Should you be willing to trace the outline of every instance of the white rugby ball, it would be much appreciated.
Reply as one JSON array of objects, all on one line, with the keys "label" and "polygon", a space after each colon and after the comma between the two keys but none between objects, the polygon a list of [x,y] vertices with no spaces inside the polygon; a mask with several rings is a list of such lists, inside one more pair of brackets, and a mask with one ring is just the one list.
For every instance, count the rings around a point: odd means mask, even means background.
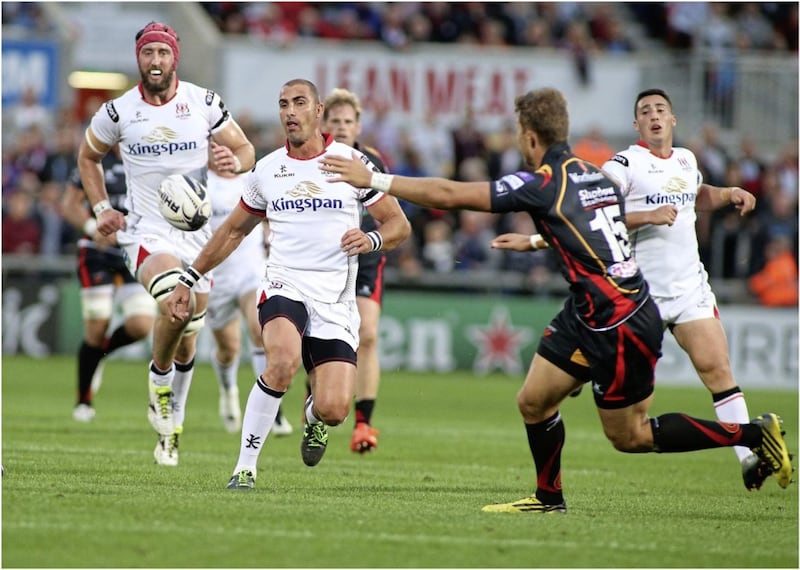
[{"label": "white rugby ball", "polygon": [[208,221],[212,212],[210,199],[206,188],[198,181],[188,175],[173,174],[164,179],[159,188],[159,208],[162,215],[172,226],[185,231],[195,231],[203,227]]}]

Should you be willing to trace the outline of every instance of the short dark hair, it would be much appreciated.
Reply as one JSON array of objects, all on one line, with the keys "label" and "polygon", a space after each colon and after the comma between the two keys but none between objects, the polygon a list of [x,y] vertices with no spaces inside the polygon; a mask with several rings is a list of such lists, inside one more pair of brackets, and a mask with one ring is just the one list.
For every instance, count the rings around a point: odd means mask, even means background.
[{"label": "short dark hair", "polygon": [[566,98],[560,91],[550,88],[542,88],[527,93],[516,98],[515,103],[515,110],[517,114],[519,123],[523,128],[536,132],[543,146],[549,147],[555,144],[567,142],[569,131],[569,121]]},{"label": "short dark hair", "polygon": [[283,87],[286,87],[296,85],[306,85],[311,91],[312,95],[314,99],[314,104],[318,104],[321,103],[320,95],[318,89],[314,83],[310,81],[305,79],[297,78],[286,82]]},{"label": "short dark hair", "polygon": [[639,101],[644,98],[649,96],[656,95],[663,97],[669,105],[670,109],[672,108],[671,100],[667,93],[663,89],[655,88],[651,88],[640,92],[637,96],[635,101],[633,110],[634,112],[634,118],[636,117],[636,113]]}]

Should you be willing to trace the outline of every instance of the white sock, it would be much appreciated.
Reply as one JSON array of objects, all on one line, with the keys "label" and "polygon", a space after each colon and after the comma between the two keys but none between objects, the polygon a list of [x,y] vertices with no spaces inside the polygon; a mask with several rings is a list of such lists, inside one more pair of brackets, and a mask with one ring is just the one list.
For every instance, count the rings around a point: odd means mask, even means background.
[{"label": "white sock", "polygon": [[313,414],[313,396],[310,396],[304,409],[305,413],[306,422],[311,425],[321,423],[321,420]]},{"label": "white sock", "polygon": [[175,426],[182,426],[184,421],[189,391],[191,384],[194,371],[194,359],[187,364],[190,366],[188,370],[182,371],[178,370],[179,366],[186,366],[188,365],[176,362],[176,366],[175,375],[173,383],[173,391],[175,400],[173,409]]},{"label": "white sock", "polygon": [[221,391],[228,391],[231,387],[238,386],[238,371],[239,363],[238,358],[229,364],[223,364],[218,361],[216,355],[212,355],[211,362],[213,368],[216,374]]},{"label": "white sock", "polygon": [[265,392],[264,387],[269,387],[258,377],[248,397],[243,418],[239,457],[233,475],[244,469],[251,470],[255,476],[258,458],[274,422],[281,401],[281,397]]},{"label": "white sock", "polygon": [[175,368],[173,364],[168,371],[161,373],[157,373],[152,369],[156,368],[154,363],[151,359],[149,369],[149,379],[156,387],[171,386],[173,383]]},{"label": "white sock", "polygon": [[[715,412],[719,420],[723,422],[744,424],[750,422],[750,418],[744,396],[740,390],[723,399],[715,402],[714,401]],[[734,450],[740,462],[752,453],[749,448],[740,446],[734,446]]]},{"label": "white sock", "polygon": [[265,372],[266,366],[266,357],[263,348],[253,347],[251,350],[251,363],[255,376],[258,377]]}]

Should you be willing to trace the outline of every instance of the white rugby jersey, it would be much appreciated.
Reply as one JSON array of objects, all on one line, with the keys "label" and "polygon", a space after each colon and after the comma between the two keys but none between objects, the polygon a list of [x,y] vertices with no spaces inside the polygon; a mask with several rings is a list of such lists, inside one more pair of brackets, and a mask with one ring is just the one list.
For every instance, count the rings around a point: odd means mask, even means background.
[{"label": "white rugby jersey", "polygon": [[327,153],[350,158],[355,151],[371,169],[375,166],[361,153],[327,135],[324,153],[308,159],[298,159],[290,156],[286,147],[278,149],[258,161],[253,171],[247,175],[246,188],[242,197],[242,205],[250,212],[268,219],[270,226],[270,252],[267,264],[267,279],[271,282],[291,284],[306,296],[319,301],[329,303],[355,300],[355,281],[358,265],[357,256],[347,257],[340,247],[341,239],[346,231],[361,226],[362,207],[371,206],[383,198],[384,194],[368,188],[356,188],[344,182],[330,183],[326,180],[337,176],[320,171],[318,160]]},{"label": "white rugby jersey", "polygon": [[604,164],[603,169],[619,183],[625,200],[625,212],[651,211],[663,205],[672,204],[679,210],[673,226],[648,224],[630,232],[632,252],[648,283],[654,297],[676,297],[698,288],[708,277],[700,260],[695,225],[696,219],[695,206],[698,188],[702,183],[702,176],[698,169],[695,155],[689,149],[674,147],[669,157],[661,158],[651,153],[643,143],[637,143],[622,151]]},{"label": "white rugby jersey", "polygon": [[[209,221],[212,231],[216,231],[228,216],[239,203],[245,186],[245,176],[241,175],[234,178],[222,177],[209,170],[207,186],[212,206],[212,217]],[[215,283],[228,271],[235,272],[235,268],[239,266],[251,266],[258,263],[262,272],[266,257],[263,227],[260,225],[255,228],[245,237],[237,248],[214,271]],[[249,284],[255,289],[257,283]]]},{"label": "white rugby jersey", "polygon": [[149,219],[162,219],[158,206],[157,190],[162,180],[170,174],[187,174],[206,184],[209,136],[227,125],[231,117],[218,94],[188,82],[179,81],[176,95],[166,103],[157,106],[144,101],[140,84],[117,98],[107,102],[95,113],[90,126],[97,139],[110,147],[119,142],[128,188],[126,207],[130,213]]}]

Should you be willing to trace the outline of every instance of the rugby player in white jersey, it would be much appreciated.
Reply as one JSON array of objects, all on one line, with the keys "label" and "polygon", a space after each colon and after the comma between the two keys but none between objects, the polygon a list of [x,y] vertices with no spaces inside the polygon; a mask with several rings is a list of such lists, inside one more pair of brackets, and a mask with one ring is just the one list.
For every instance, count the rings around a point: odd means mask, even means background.
[{"label": "rugby player in white jersey", "polygon": [[[629,229],[634,257],[650,285],[651,293],[659,308],[665,328],[669,329],[680,346],[688,355],[701,380],[711,393],[716,414],[720,421],[745,424],[750,418],[744,396],[732,374],[726,336],[720,319],[715,296],[708,282],[708,275],[700,259],[696,231],[696,210],[709,211],[732,204],[744,215],[755,208],[756,198],[740,187],[717,187],[704,183],[694,153],[687,148],[673,147],[674,130],[677,123],[668,94],[660,89],[648,89],[638,94],[634,106],[634,126],[640,140],[605,163],[602,168],[620,183],[626,209],[626,225]],[[772,469],[746,447],[736,446],[734,450],[741,464],[745,487],[749,490],[759,489]]]},{"label": "rugby player in white jersey", "polygon": [[[268,224],[264,221],[263,232],[254,231],[244,238],[238,248],[215,269],[213,286],[210,293],[207,311],[207,322],[216,343],[217,348],[210,361],[217,377],[220,389],[219,412],[225,429],[231,433],[237,433],[241,428],[241,411],[238,386],[238,371],[242,345],[240,315],[244,316],[250,344],[251,363],[256,376],[265,370],[266,359],[260,336],[261,329],[256,303],[258,284],[263,275],[267,258],[266,251]],[[213,232],[217,229],[237,205],[244,190],[244,176],[223,172],[217,173],[210,163],[207,188],[211,198],[212,212],[210,223]],[[278,435],[289,435],[294,430],[279,408],[277,417],[271,433]]]},{"label": "rugby player in white jersey", "polygon": [[[83,185],[97,219],[97,231],[104,236],[114,236],[125,255],[128,269],[159,303],[159,313],[153,326],[153,350],[149,370],[149,399],[148,418],[159,436],[153,456],[159,465],[178,465],[178,437],[182,432],[186,401],[192,377],[197,333],[203,326],[211,275],[197,275],[198,282],[183,320],[172,319],[163,302],[174,288],[181,273],[212,235],[209,226],[193,232],[182,231],[168,224],[158,210],[158,188],[163,179],[172,174],[189,174],[205,184],[210,144],[212,160],[220,171],[243,172],[252,168],[255,161],[254,148],[227,110],[218,93],[179,80],[176,74],[180,56],[177,33],[166,24],[151,22],[137,33],[135,51],[142,82],[116,99],[105,103],[92,118],[79,151],[78,164]],[[101,163],[102,158],[115,144],[119,144],[128,186],[126,202],[127,216],[112,207],[108,199]]]},{"label": "rugby player in white jersey", "polygon": [[[210,271],[222,262],[265,217],[270,223],[271,241],[266,273],[259,290],[258,306],[267,365],[250,392],[243,418],[239,457],[227,489],[254,489],[258,456],[269,433],[282,398],[302,362],[311,380],[312,392],[306,403],[301,453],[305,465],[314,466],[321,460],[328,442],[327,426],[340,425],[348,416],[355,390],[359,316],[354,293],[359,253],[393,249],[410,234],[410,225],[396,199],[380,192],[343,183],[329,184],[317,164],[318,157],[331,155],[348,156],[355,152],[370,168],[375,168],[363,154],[321,132],[320,127],[324,107],[315,84],[301,78],[284,83],[278,99],[279,115],[287,138],[286,145],[259,160],[254,171],[246,176],[246,188],[240,202],[179,280],[179,284],[166,302],[176,323],[190,315],[190,292],[200,274]],[[380,229],[366,233],[359,229],[364,206],[380,224]]]}]

